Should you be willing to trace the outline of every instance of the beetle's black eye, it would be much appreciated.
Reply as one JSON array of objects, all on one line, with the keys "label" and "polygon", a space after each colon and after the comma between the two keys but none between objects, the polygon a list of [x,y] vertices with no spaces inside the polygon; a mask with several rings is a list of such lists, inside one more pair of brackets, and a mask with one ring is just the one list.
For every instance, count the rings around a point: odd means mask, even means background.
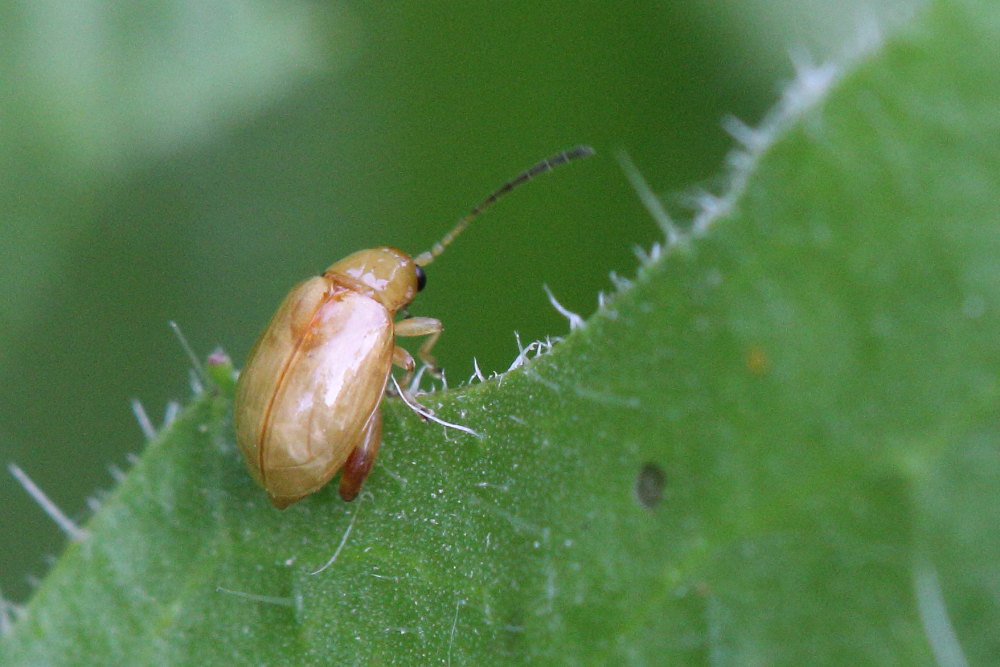
[{"label": "beetle's black eye", "polygon": [[417,283],[417,290],[421,291],[425,288],[427,279],[424,271],[421,266],[417,265],[415,267],[416,271]]}]

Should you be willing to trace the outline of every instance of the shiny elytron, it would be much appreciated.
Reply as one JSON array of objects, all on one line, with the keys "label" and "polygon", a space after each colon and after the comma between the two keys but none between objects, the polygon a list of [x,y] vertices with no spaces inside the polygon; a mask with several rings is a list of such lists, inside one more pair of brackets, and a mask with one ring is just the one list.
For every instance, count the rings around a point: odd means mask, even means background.
[{"label": "shiny elytron", "polygon": [[320,275],[306,280],[290,291],[253,348],[238,381],[234,414],[238,443],[251,476],[265,489],[276,508],[283,509],[320,489],[341,469],[340,495],[346,502],[355,498],[371,469],[381,442],[381,416],[379,408],[394,364],[405,371],[401,384],[405,392],[412,378],[416,362],[408,352],[395,344],[395,337],[428,336],[416,355],[433,370],[437,370],[431,351],[443,328],[439,319],[412,316],[395,322],[396,313],[407,306],[427,282],[422,267],[431,263],[480,212],[515,187],[556,166],[594,153],[589,147],[579,146],[541,161],[489,195],[436,244],[415,258],[395,248],[383,247],[359,251],[332,265]]}]

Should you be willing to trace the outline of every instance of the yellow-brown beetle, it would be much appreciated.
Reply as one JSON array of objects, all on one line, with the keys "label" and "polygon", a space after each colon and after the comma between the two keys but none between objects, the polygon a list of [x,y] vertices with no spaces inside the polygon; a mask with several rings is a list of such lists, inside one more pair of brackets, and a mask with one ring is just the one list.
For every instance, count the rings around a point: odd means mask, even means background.
[{"label": "yellow-brown beetle", "polygon": [[432,249],[413,258],[396,248],[383,247],[359,251],[334,264],[322,274],[302,282],[290,292],[254,346],[238,381],[235,406],[237,440],[251,476],[266,490],[273,504],[281,510],[319,489],[343,468],[339,494],[347,502],[356,497],[376,458],[381,439],[380,406],[394,364],[404,369],[403,392],[412,378],[416,362],[406,350],[395,345],[395,336],[428,336],[417,355],[433,369],[434,363],[430,351],[444,327],[436,318],[411,317],[395,322],[394,315],[409,303],[427,282],[423,271],[480,212],[516,186],[560,164],[593,154],[591,147],[579,146],[543,160],[499,188],[457,223]]}]

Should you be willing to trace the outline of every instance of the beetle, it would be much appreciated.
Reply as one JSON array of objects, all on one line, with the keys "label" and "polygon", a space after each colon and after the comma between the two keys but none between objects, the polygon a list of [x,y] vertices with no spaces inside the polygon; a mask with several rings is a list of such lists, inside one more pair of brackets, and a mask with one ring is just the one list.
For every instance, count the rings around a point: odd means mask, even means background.
[{"label": "beetle", "polygon": [[424,270],[482,211],[513,188],[561,164],[593,154],[591,147],[578,146],[541,161],[491,193],[430,249],[414,258],[392,246],[361,250],[331,265],[320,275],[309,278],[292,289],[257,340],[238,379],[234,409],[236,437],[250,475],[265,490],[274,506],[283,509],[320,489],[342,470],[339,494],[344,501],[354,500],[373,465],[381,443],[381,404],[394,365],[403,369],[402,393],[406,392],[416,364],[410,353],[395,344],[395,337],[427,336],[416,355],[433,371],[437,369],[431,350],[443,329],[440,320],[424,317],[393,318],[426,286]]}]

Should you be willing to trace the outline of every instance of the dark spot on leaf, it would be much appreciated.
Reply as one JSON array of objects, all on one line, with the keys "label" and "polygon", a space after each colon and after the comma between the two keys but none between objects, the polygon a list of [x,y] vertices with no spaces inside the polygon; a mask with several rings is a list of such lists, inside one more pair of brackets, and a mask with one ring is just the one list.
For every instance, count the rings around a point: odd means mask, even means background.
[{"label": "dark spot on leaf", "polygon": [[666,483],[666,477],[661,467],[653,463],[646,463],[640,470],[636,480],[635,491],[637,499],[642,506],[648,509],[654,509],[662,500],[664,487]]},{"label": "dark spot on leaf", "polygon": [[758,345],[752,345],[746,352],[746,367],[753,375],[758,376],[764,375],[770,369],[770,361],[766,350],[762,347]]}]

